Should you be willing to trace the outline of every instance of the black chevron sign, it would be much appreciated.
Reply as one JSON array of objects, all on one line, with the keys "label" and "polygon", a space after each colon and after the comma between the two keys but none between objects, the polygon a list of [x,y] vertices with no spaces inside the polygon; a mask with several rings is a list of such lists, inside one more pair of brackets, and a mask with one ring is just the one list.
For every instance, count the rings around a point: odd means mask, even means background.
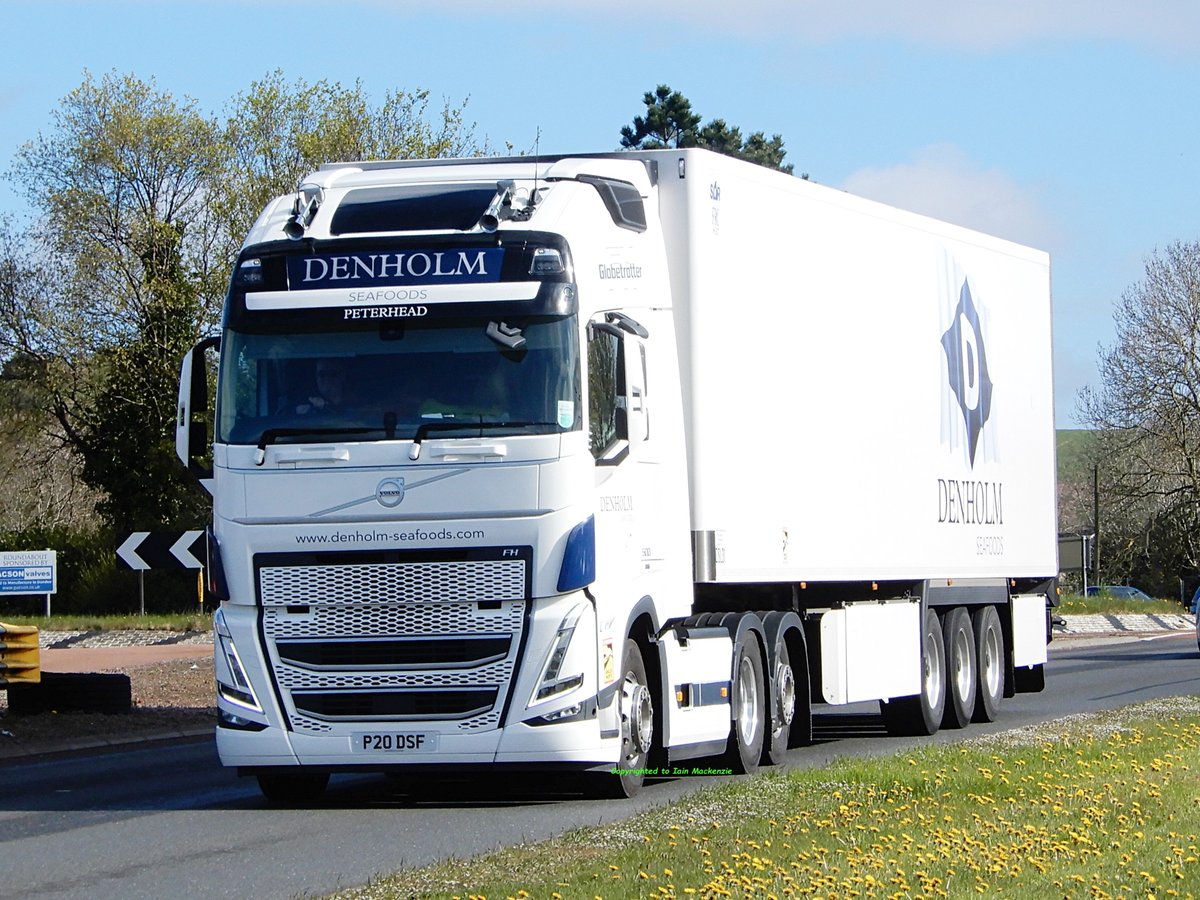
[{"label": "black chevron sign", "polygon": [[135,570],[180,568],[193,569],[203,568],[206,562],[207,550],[204,530],[194,530],[182,532],[134,532],[126,535],[117,548],[118,561],[123,567]]}]

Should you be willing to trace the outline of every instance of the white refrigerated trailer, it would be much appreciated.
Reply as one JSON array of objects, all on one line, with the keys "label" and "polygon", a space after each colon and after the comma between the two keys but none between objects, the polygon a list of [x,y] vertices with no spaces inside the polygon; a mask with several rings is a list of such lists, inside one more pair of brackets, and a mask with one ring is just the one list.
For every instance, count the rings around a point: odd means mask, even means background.
[{"label": "white refrigerated trailer", "polygon": [[1005,695],[1041,688],[1057,559],[1048,257],[1043,253],[703,150],[667,150],[539,158],[346,163],[326,166],[263,211],[238,258],[221,325],[214,410],[206,394],[215,338],[200,344],[183,363],[177,436],[179,454],[214,495],[209,582],[221,605],[215,616],[220,756],[278,799],[314,797],[337,771],[557,771],[598,792],[632,794],[648,772],[716,755],[705,767],[746,772],[811,739],[811,706],[878,701],[890,732],[920,734],[994,718]]}]

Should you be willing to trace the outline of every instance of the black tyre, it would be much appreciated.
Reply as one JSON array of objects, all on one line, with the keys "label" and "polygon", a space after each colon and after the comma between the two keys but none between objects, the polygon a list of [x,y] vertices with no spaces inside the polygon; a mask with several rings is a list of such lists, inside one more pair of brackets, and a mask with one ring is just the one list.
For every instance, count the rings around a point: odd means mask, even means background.
[{"label": "black tyre", "polygon": [[615,798],[632,797],[640,791],[644,782],[644,773],[654,741],[654,717],[653,694],[650,688],[640,648],[633,640],[627,638],[623,650],[623,674],[618,686],[618,707],[621,735],[621,753],[614,772],[587,776],[584,792],[593,797]]},{"label": "black tyre", "polygon": [[734,647],[731,706],[732,725],[724,760],[735,773],[751,773],[757,770],[762,755],[766,731],[766,687],[762,654],[755,632],[747,630]]},{"label": "black tyre", "polygon": [[943,623],[943,631],[947,660],[947,680],[948,690],[942,722],[943,727],[959,729],[965,727],[970,723],[975,711],[978,679],[975,636],[970,617],[965,608],[957,607],[948,613]]},{"label": "black tyre", "polygon": [[978,675],[977,684],[977,694],[973,718],[977,722],[991,722],[996,719],[1000,703],[1004,695],[1006,660],[1006,647],[999,617],[994,607],[987,606],[975,610],[972,617]]},{"label": "black tyre", "polygon": [[[787,749],[809,745],[812,741],[811,703],[809,695],[808,670],[803,651],[804,647],[800,619],[793,613],[770,611],[761,614],[769,652],[767,661],[769,690],[767,734],[761,763],[765,765],[780,765],[785,759]],[[798,642],[794,645],[799,652],[795,659],[789,645],[789,639]]]},{"label": "black tyre", "polygon": [[921,656],[922,672],[922,690],[920,694],[909,697],[900,697],[881,704],[884,721],[890,735],[932,735],[939,729],[944,713],[946,698],[946,675],[945,646],[940,622],[933,609],[927,609],[923,621]]},{"label": "black tyre", "polygon": [[258,774],[257,779],[261,791],[265,798],[276,804],[290,806],[301,806],[313,803],[320,799],[326,789],[330,775],[325,773],[281,774]]},{"label": "black tyre", "polygon": [[785,760],[790,738],[791,729],[796,713],[796,683],[786,643],[781,637],[777,643],[771,664],[773,669],[773,687],[769,712],[768,732],[765,739],[761,762],[765,765],[781,765]]}]

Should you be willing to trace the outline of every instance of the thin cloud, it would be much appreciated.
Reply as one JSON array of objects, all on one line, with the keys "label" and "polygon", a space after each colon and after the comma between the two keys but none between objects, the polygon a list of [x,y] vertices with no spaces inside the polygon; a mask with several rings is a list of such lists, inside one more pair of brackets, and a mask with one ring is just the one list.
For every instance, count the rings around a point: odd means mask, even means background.
[{"label": "thin cloud", "polygon": [[[506,18],[518,8],[550,17],[582,18],[601,22],[638,21],[642,30],[651,20],[677,29],[706,30],[751,37],[818,44],[857,39],[883,39],[958,50],[990,50],[1036,41],[1108,41],[1138,45],[1158,50],[1186,51],[1200,47],[1200,5],[1191,0],[1150,0],[1141,4],[1120,0],[992,0],[983,3],[960,0],[850,0],[836,4],[821,0],[743,0],[735,5],[722,0],[613,0],[567,4],[537,0],[512,0],[503,7]],[[458,15],[485,16],[497,14],[495,4],[478,0],[460,0],[454,5]],[[436,11],[445,7],[392,0],[365,0],[368,5]]]},{"label": "thin cloud", "polygon": [[939,144],[922,149],[909,161],[885,167],[864,168],[848,176],[840,186],[851,193],[954,223],[1010,240],[1046,249],[1060,241],[1052,217],[1042,207],[1035,192],[1021,185],[1004,171],[977,166],[957,146]]}]

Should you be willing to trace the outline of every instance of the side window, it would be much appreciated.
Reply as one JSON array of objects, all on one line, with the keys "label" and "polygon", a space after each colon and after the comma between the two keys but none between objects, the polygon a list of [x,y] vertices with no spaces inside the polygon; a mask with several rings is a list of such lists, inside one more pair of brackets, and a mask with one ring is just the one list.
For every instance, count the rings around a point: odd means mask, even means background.
[{"label": "side window", "polygon": [[619,399],[623,391],[621,363],[621,338],[610,330],[595,328],[591,333],[588,349],[589,391],[589,447],[594,458],[601,459],[619,439],[618,418]]}]

